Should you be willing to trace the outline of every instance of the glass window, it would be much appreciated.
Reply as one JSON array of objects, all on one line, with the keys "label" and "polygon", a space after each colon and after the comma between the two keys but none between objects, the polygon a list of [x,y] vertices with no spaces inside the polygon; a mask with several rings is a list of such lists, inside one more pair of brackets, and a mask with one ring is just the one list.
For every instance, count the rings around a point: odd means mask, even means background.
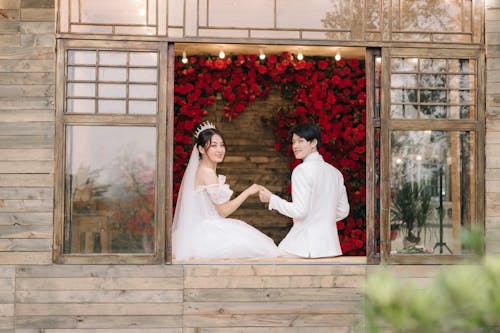
[{"label": "glass window", "polygon": [[392,58],[391,63],[391,118],[398,119],[467,119],[472,116],[469,107],[475,104],[476,85],[476,79],[473,71],[475,60],[469,59],[411,58]]},{"label": "glass window", "polygon": [[156,176],[156,128],[135,126],[90,126],[68,125],[66,129],[66,164],[65,176],[67,197],[65,209],[65,218],[66,228],[64,253],[152,253],[156,222],[155,206],[156,198],[155,182]]},{"label": "glass window", "polygon": [[[67,50],[67,57],[68,65],[66,69],[67,73],[66,88],[66,113],[124,114],[157,114],[156,104],[150,102],[157,99],[158,81],[158,53],[141,51],[79,50]],[[138,104],[147,106],[138,109]]]},{"label": "glass window", "polygon": [[470,226],[471,220],[470,201],[472,175],[471,170],[471,136],[469,132],[446,131],[392,131],[391,136],[391,172],[390,176],[391,190],[390,216],[391,228],[391,253],[463,254],[460,244],[460,232],[462,226]]},{"label": "glass window", "polygon": [[170,209],[166,200],[166,171],[158,172],[167,165],[166,141],[167,136],[166,101],[159,96],[158,90],[167,91],[166,82],[160,87],[160,76],[167,77],[167,68],[159,66],[160,43],[144,42],[93,42],[93,49],[87,48],[88,41],[62,40],[58,54],[58,80],[64,84],[58,94],[57,113],[58,124],[56,132],[56,177],[54,221],[54,258],[57,263],[125,263],[132,264],[157,263],[165,261],[166,231]]},{"label": "glass window", "polygon": [[484,147],[478,134],[484,131],[484,110],[478,109],[484,102],[479,101],[476,84],[481,81],[479,67],[484,65],[475,52],[455,50],[447,52],[442,50],[433,57],[431,50],[426,57],[417,57],[406,50],[394,48],[387,52],[388,57],[383,59],[381,77],[391,84],[381,88],[388,98],[381,98],[381,112],[379,122],[375,111],[373,135],[376,145],[371,158],[375,171],[380,164],[380,173],[374,171],[373,192],[375,203],[372,207],[374,228],[367,235],[375,235],[373,256],[368,260],[396,263],[450,263],[469,253],[461,242],[463,231],[483,224],[483,212],[478,203],[484,190],[484,184],[480,175],[484,173]]}]

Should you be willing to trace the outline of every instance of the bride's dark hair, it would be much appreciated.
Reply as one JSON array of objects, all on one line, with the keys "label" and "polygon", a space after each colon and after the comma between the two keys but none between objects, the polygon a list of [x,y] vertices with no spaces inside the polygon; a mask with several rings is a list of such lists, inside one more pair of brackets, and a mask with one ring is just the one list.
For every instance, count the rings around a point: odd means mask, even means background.
[{"label": "bride's dark hair", "polygon": [[[196,147],[203,147],[206,151],[210,147],[212,138],[215,134],[219,135],[222,139],[222,140],[225,145],[225,140],[222,132],[219,130],[215,128],[210,128],[205,130],[204,130],[198,134],[195,144],[196,144]],[[199,153],[200,159],[201,157],[201,153]]]}]

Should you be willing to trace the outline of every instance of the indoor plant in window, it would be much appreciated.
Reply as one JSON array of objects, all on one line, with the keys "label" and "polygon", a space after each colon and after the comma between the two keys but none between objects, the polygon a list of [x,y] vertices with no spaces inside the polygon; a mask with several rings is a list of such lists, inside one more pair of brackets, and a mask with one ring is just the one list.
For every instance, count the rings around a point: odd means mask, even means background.
[{"label": "indoor plant in window", "polygon": [[412,181],[404,181],[396,191],[391,206],[391,231],[393,225],[401,229],[404,235],[403,243],[405,248],[413,247],[421,242],[421,231],[426,227],[427,219],[431,204],[431,193],[429,185]]}]

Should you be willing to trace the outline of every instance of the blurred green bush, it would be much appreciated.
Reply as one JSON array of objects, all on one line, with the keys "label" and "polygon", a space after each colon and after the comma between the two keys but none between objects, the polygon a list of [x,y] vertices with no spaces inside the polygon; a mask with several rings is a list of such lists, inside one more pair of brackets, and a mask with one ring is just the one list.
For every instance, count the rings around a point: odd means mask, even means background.
[{"label": "blurred green bush", "polygon": [[484,255],[484,241],[481,233],[475,232],[464,232],[463,244],[467,244],[475,259],[462,265],[448,266],[440,271],[427,287],[423,287],[399,278],[394,274],[390,272],[390,267],[381,267],[380,271],[370,275],[367,281],[363,305],[366,321],[366,331],[371,333],[384,332],[427,333],[438,333],[479,332],[483,333],[500,332],[500,257]]}]

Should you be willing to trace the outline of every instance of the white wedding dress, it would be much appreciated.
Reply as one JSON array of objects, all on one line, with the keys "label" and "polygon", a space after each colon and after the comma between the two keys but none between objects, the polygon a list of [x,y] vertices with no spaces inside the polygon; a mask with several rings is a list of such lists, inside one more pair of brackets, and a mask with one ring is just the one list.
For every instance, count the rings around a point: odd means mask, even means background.
[{"label": "white wedding dress", "polygon": [[270,258],[279,256],[279,251],[273,240],[252,226],[240,220],[229,218],[224,218],[219,215],[214,204],[221,204],[230,200],[233,192],[225,182],[225,176],[219,175],[219,183],[195,188],[194,180],[199,161],[197,149],[193,149],[190,160],[181,184],[174,220],[172,237],[173,255],[175,260],[198,259],[225,259],[248,258]]}]

